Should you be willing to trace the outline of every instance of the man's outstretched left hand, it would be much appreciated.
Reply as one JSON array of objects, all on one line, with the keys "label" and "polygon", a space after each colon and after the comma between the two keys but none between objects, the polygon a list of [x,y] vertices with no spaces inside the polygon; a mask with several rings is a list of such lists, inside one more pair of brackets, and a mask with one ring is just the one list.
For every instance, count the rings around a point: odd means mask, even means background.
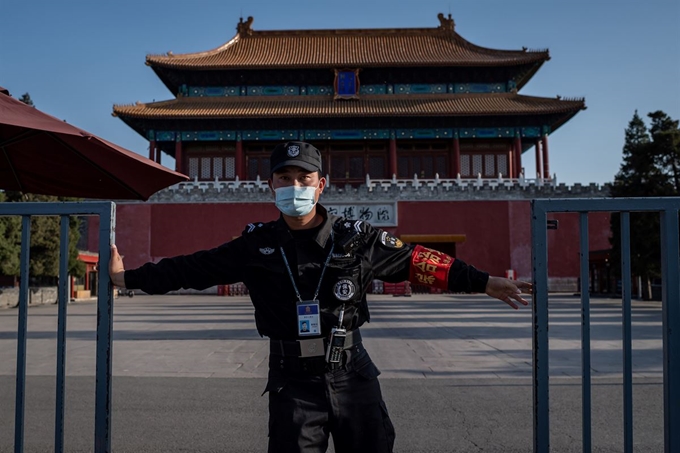
[{"label": "man's outstretched left hand", "polygon": [[529,304],[525,299],[521,297],[521,293],[532,293],[532,285],[527,282],[511,280],[506,278],[496,277],[490,276],[486,286],[486,294],[492,297],[499,299],[515,309],[520,308],[516,302],[518,302],[525,306]]}]

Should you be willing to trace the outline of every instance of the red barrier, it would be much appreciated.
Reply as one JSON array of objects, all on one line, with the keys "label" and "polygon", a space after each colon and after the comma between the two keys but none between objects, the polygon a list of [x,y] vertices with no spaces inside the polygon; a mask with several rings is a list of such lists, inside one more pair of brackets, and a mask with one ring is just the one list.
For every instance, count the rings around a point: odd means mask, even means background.
[{"label": "red barrier", "polygon": [[410,282],[406,281],[398,283],[391,283],[385,282],[383,285],[383,294],[391,294],[395,297],[400,296],[411,296],[412,292],[411,291],[411,287]]}]

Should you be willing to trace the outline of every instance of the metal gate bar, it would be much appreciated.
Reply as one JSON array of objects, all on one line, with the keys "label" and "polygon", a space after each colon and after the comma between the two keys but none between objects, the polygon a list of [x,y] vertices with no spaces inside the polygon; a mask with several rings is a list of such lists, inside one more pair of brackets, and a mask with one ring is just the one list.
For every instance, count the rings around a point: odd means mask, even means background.
[{"label": "metal gate bar", "polygon": [[590,382],[590,359],[589,308],[587,260],[588,247],[587,212],[621,212],[622,247],[622,286],[624,406],[624,450],[632,453],[633,438],[632,387],[631,283],[630,254],[630,212],[660,212],[661,218],[663,335],[664,367],[664,452],[669,453],[680,451],[680,236],[678,216],[680,209],[680,197],[659,198],[581,199],[541,199],[532,201],[532,253],[534,292],[533,315],[533,418],[534,436],[533,447],[535,453],[546,453],[550,451],[549,412],[548,325],[547,233],[547,214],[555,212],[580,212],[582,337],[583,419],[583,451],[588,452],[591,448],[590,408],[590,390],[585,388]]},{"label": "metal gate bar", "polygon": [[664,390],[664,436],[666,453],[680,451],[680,276],[680,247],[678,209],[674,211],[669,210],[661,213],[661,228],[662,274],[665,278],[662,288],[663,314]]},{"label": "metal gate bar", "polygon": [[58,322],[57,343],[56,398],[55,431],[55,453],[62,453],[64,450],[64,430],[65,368],[65,354],[67,307],[70,296],[68,293],[69,288],[68,275],[69,253],[69,227],[70,217],[67,215],[62,215],[60,229],[60,255],[58,297]]},{"label": "metal gate bar", "polygon": [[581,329],[582,351],[582,423],[583,451],[588,453],[591,449],[591,418],[592,408],[591,385],[590,322],[589,272],[589,248],[588,213],[580,213],[580,261],[581,267],[580,271],[581,281]]},{"label": "metal gate bar", "polygon": [[14,453],[23,453],[24,447],[25,386],[26,378],[26,337],[27,331],[30,249],[30,225],[32,216],[60,216],[60,269],[59,273],[56,392],[55,452],[64,452],[65,377],[66,309],[69,297],[68,290],[68,237],[70,216],[77,215],[81,216],[94,215],[99,216],[99,259],[97,309],[96,397],[95,404],[95,441],[94,452],[99,453],[107,453],[111,451],[111,389],[113,293],[108,272],[108,263],[110,256],[110,246],[114,239],[115,221],[115,204],[111,202],[28,203],[0,203],[0,216],[22,216],[22,222],[19,307],[18,326],[15,425]]},{"label": "metal gate bar", "polygon": [[549,453],[549,389],[547,384],[549,379],[548,356],[548,281],[547,270],[548,266],[547,253],[547,211],[540,204],[536,204],[537,200],[532,203],[532,230],[533,294],[532,312],[533,316],[532,352],[533,362],[533,429],[534,433],[533,450],[537,453]]},{"label": "metal gate bar", "polygon": [[20,283],[19,302],[18,325],[17,360],[16,390],[15,411],[15,452],[19,453],[23,453],[24,431],[25,387],[26,361],[26,348],[27,342],[26,338],[27,326],[28,302],[29,281],[28,280],[29,270],[30,216],[22,216],[22,222],[20,272],[21,278]]},{"label": "metal gate bar", "polygon": [[624,449],[624,453],[633,453],[633,428],[632,377],[632,327],[631,268],[630,235],[630,212],[621,212],[620,216],[621,234],[622,297],[623,355],[623,404],[624,414],[623,419]]}]

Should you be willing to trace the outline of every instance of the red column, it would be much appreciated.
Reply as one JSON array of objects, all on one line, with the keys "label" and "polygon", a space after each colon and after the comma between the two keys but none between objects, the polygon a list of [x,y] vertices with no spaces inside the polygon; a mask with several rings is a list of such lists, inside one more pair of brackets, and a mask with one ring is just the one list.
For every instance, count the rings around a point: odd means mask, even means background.
[{"label": "red column", "polygon": [[551,178],[549,166],[548,140],[547,134],[542,137],[543,159],[543,169],[544,177],[549,179]]},{"label": "red column", "polygon": [[175,171],[180,172],[178,173],[183,173],[183,162],[182,143],[180,140],[176,140],[175,151]]},{"label": "red column", "polygon": [[453,151],[451,161],[451,173],[450,178],[457,178],[460,173],[461,169],[460,164],[460,142],[458,137],[453,138]]},{"label": "red column", "polygon": [[518,178],[522,172],[522,145],[520,136],[514,139],[514,159],[515,177]]},{"label": "red column", "polygon": [[391,179],[392,175],[397,175],[397,155],[396,138],[390,138],[389,147],[389,176]]},{"label": "red column", "polygon": [[236,140],[235,161],[235,173],[237,177],[238,175],[239,180],[244,180],[243,165],[243,149],[241,140]]},{"label": "red column", "polygon": [[150,140],[149,145],[149,159],[155,161],[156,157],[155,158],[156,142],[155,140]]},{"label": "red column", "polygon": [[541,140],[536,140],[535,143],[535,151],[536,169],[536,173],[538,178],[543,178],[542,169],[543,171],[542,165],[541,144]]}]

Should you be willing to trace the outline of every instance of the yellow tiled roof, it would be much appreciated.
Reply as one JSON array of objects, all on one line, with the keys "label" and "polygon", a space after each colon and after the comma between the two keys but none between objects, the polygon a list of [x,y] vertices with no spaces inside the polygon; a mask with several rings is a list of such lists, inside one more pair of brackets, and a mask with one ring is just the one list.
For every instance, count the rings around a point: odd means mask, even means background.
[{"label": "yellow tiled roof", "polygon": [[542,62],[549,59],[549,51],[501,50],[485,48],[470,43],[455,32],[452,20],[440,16],[441,26],[434,28],[316,30],[270,31],[253,31],[250,27],[252,18],[246,23],[239,24],[237,35],[222,46],[209,51],[174,55],[170,52],[164,55],[148,55],[146,61],[149,66],[191,69],[235,69],[358,67],[431,66],[501,66]]},{"label": "yellow tiled roof", "polygon": [[252,118],[341,117],[438,116],[522,115],[573,112],[585,108],[585,101],[581,99],[561,99],[526,96],[512,93],[492,94],[371,95],[363,96],[359,99],[334,101],[332,96],[250,96],[228,97],[182,97],[171,100],[146,104],[122,105],[114,105],[114,115],[122,117],[157,119],[182,118]]}]

